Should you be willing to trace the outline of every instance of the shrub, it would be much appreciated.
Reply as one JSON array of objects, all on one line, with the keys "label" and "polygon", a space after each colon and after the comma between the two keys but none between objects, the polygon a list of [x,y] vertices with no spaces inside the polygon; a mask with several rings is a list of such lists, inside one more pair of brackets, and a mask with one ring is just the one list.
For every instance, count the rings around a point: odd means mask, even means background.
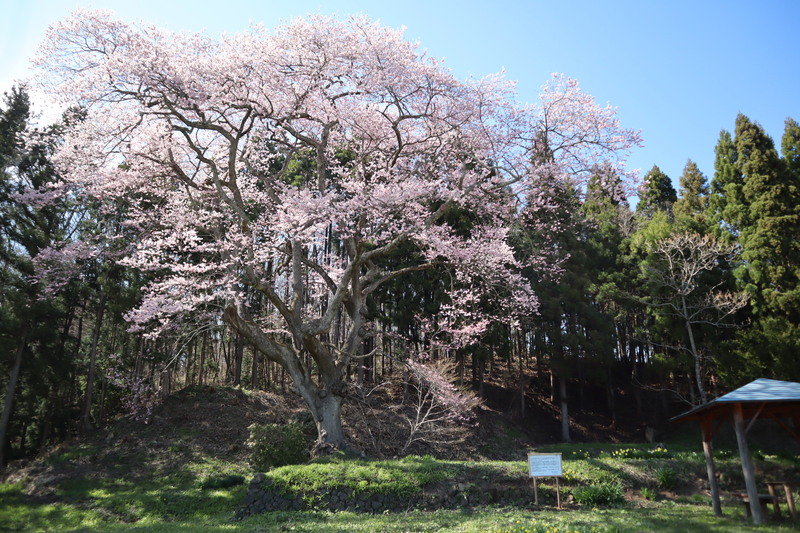
[{"label": "shrub", "polygon": [[212,476],[201,482],[201,489],[216,489],[227,488],[244,484],[245,480],[244,476],[240,475],[222,475],[218,476]]},{"label": "shrub", "polygon": [[620,503],[625,500],[622,487],[619,483],[613,482],[602,482],[593,485],[577,487],[572,491],[573,497],[577,503],[588,506],[595,506],[612,505]]},{"label": "shrub", "polygon": [[270,424],[264,425],[254,424],[249,427],[250,437],[247,442],[248,446],[253,450],[250,461],[255,470],[265,471],[275,467],[306,462],[309,454],[309,440],[304,431],[304,424],[297,422],[292,422],[284,425]]},{"label": "shrub", "polygon": [[665,490],[670,490],[674,489],[676,481],[676,477],[675,473],[672,469],[668,468],[661,468],[656,471],[656,480],[659,487]]},{"label": "shrub", "polygon": [[647,500],[654,501],[657,499],[657,494],[655,490],[651,488],[647,487],[645,487],[641,489],[641,493],[643,497]]}]

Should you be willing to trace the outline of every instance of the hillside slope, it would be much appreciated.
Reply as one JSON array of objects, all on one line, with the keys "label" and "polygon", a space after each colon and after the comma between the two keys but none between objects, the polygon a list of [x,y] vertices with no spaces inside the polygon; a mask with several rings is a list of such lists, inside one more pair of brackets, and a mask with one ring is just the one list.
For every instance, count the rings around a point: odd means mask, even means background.
[{"label": "hillside slope", "polygon": [[[245,391],[229,387],[191,386],[174,393],[161,405],[156,408],[150,422],[144,423],[123,417],[110,427],[65,443],[37,459],[12,463],[3,473],[4,482],[25,482],[27,493],[45,498],[53,494],[60,480],[79,477],[104,479],[122,475],[136,477],[139,471],[170,473],[179,469],[196,457],[216,458],[246,467],[249,456],[247,442],[251,423],[283,423],[308,416],[300,397],[290,392]],[[508,414],[509,399],[513,400],[513,393],[486,384],[486,402],[480,407],[475,424],[453,429],[448,435],[449,439],[442,443],[422,442],[410,446],[405,452],[449,459],[523,459],[532,447],[558,442],[560,427],[558,408],[544,401],[531,404],[523,419],[516,413]],[[370,457],[390,458],[398,455],[408,435],[407,424],[397,404],[402,391],[386,387],[364,398],[352,398],[343,411],[345,430],[353,445]],[[606,418],[595,413],[572,410],[573,436],[578,441],[619,441],[632,437],[629,433],[613,429]]]}]

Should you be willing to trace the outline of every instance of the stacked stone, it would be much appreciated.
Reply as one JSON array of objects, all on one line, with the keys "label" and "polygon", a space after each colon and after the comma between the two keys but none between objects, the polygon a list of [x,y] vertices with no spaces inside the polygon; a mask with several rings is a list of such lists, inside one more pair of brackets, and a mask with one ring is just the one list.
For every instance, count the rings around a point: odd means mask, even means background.
[{"label": "stacked stone", "polygon": [[525,505],[531,502],[530,490],[517,488],[482,490],[474,484],[466,483],[454,484],[444,490],[424,492],[412,497],[393,494],[386,494],[363,491],[357,492],[347,488],[333,489],[314,494],[289,494],[283,489],[275,485],[272,479],[263,474],[256,474],[250,484],[236,518],[241,519],[250,515],[273,511],[295,511],[307,509],[369,513],[402,512],[411,509],[421,509],[432,510],[445,508],[453,509],[494,504],[513,505]]}]

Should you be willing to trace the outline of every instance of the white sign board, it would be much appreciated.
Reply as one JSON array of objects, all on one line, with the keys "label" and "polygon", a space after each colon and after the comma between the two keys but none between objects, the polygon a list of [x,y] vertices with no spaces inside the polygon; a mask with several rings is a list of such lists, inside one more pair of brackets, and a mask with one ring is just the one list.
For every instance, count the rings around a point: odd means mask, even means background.
[{"label": "white sign board", "polygon": [[529,477],[549,477],[554,476],[559,477],[563,475],[562,464],[562,453],[531,453],[528,455],[529,471]]}]

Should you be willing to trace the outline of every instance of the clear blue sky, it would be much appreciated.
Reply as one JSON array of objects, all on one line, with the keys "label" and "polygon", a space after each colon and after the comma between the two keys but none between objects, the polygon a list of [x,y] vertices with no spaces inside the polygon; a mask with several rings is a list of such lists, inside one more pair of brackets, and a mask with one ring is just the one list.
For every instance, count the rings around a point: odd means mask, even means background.
[{"label": "clear blue sky", "polygon": [[443,58],[458,77],[487,75],[505,68],[507,77],[518,81],[520,100],[533,101],[551,72],[561,72],[580,81],[582,88],[604,103],[615,105],[624,126],[642,130],[646,147],[634,151],[629,166],[646,172],[656,163],[676,183],[688,158],[693,159],[710,181],[713,174],[714,149],[721,129],[733,130],[735,117],[740,112],[761,123],[779,146],[786,116],[800,120],[800,0],[605,0],[485,0],[408,0],[402,1],[320,0],[156,0],[100,1],[0,0],[0,91],[8,91],[14,79],[28,77],[27,62],[36,49],[48,25],[80,7],[107,8],[124,20],[149,22],[174,31],[202,31],[211,35],[244,31],[252,20],[270,26],[309,13],[338,14],[363,13],[392,27],[406,26],[406,38],[417,41],[433,56]]}]

